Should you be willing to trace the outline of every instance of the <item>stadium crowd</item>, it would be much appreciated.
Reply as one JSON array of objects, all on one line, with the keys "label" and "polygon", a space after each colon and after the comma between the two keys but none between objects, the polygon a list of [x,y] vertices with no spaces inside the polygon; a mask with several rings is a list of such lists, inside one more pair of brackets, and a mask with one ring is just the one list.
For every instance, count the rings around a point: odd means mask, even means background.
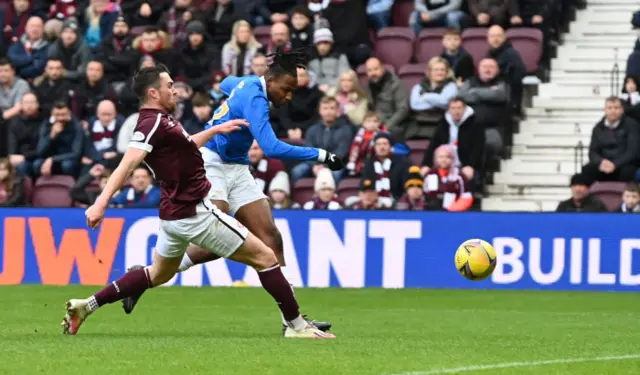
[{"label": "stadium crowd", "polygon": [[[9,0],[0,1],[0,54],[0,206],[66,206],[91,204],[125,150],[137,118],[138,100],[129,87],[135,70],[161,63],[171,70],[180,102],[175,116],[191,134],[201,131],[213,112],[225,99],[218,86],[227,75],[265,74],[271,52],[304,47],[309,49],[308,70],[299,72],[298,87],[289,105],[271,109],[273,132],[287,142],[323,148],[346,160],[346,170],[332,173],[318,165],[304,163],[291,164],[268,158],[256,143],[250,151],[251,169],[275,208],[333,209],[474,210],[498,159],[507,156],[512,134],[521,115],[522,78],[533,73],[544,79],[555,50],[580,0],[350,0],[174,0]],[[149,170],[140,167],[132,176],[130,185],[111,201],[114,207],[155,207],[160,197]],[[624,103],[637,104],[638,96],[629,82]],[[585,165],[593,180],[607,173]]]}]

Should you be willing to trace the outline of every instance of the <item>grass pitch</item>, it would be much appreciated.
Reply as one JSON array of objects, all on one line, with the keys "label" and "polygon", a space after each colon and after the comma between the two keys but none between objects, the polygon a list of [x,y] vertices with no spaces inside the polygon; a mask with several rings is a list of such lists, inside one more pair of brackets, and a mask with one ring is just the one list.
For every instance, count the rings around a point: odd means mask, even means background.
[{"label": "grass pitch", "polygon": [[[119,303],[106,307],[92,315],[76,337],[63,337],[59,324],[63,315],[63,303],[70,297],[86,297],[98,288],[90,287],[0,286],[0,374],[110,374],[159,374],[286,375],[387,374],[391,375],[480,374],[607,375],[640,374],[640,300],[638,294],[624,293],[505,292],[491,291],[297,289],[297,295],[305,312],[319,319],[331,319],[338,340],[291,340],[282,338],[279,316],[271,299],[263,290],[252,288],[161,288],[146,293],[133,315],[125,316]],[[621,356],[633,358],[566,363],[540,363],[535,361]],[[518,367],[499,367],[510,362],[525,363]],[[485,364],[487,368],[468,368]]]}]

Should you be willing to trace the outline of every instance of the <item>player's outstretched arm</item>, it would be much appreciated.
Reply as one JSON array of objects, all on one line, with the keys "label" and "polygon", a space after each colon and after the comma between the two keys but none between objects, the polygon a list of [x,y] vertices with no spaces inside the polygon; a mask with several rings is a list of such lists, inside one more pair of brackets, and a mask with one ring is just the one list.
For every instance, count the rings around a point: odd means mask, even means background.
[{"label": "player's outstretched arm", "polygon": [[240,130],[244,126],[248,126],[249,124],[246,120],[242,119],[234,119],[218,125],[213,126],[194,135],[191,138],[197,146],[199,148],[203,146],[212,138],[217,134],[225,134],[230,133],[234,131]]},{"label": "player's outstretched arm", "polygon": [[88,208],[85,213],[87,220],[87,225],[93,229],[97,227],[103,219],[105,211],[111,199],[116,192],[122,188],[126,179],[138,165],[140,165],[148,153],[147,151],[137,148],[129,147],[118,166],[111,175],[108,180],[105,187],[93,205]]}]

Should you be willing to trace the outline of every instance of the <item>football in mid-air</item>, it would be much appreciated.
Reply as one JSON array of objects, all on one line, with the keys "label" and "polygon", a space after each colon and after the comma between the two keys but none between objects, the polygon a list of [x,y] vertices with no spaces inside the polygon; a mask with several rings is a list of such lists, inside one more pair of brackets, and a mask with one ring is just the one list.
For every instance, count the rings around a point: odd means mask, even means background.
[{"label": "football in mid-air", "polygon": [[485,279],[491,275],[495,268],[497,260],[496,252],[492,245],[485,241],[478,239],[472,239],[466,241],[458,247],[455,256],[455,261],[456,269],[467,279],[476,281]]}]

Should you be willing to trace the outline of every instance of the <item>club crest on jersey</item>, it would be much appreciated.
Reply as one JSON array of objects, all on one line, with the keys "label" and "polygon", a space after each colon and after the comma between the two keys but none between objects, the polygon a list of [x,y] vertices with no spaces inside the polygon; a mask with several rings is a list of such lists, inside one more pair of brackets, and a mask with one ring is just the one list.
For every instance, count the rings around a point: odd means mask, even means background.
[{"label": "club crest on jersey", "polygon": [[145,135],[141,132],[139,131],[135,131],[131,139],[131,141],[133,141],[137,142],[142,141],[145,139]]}]

